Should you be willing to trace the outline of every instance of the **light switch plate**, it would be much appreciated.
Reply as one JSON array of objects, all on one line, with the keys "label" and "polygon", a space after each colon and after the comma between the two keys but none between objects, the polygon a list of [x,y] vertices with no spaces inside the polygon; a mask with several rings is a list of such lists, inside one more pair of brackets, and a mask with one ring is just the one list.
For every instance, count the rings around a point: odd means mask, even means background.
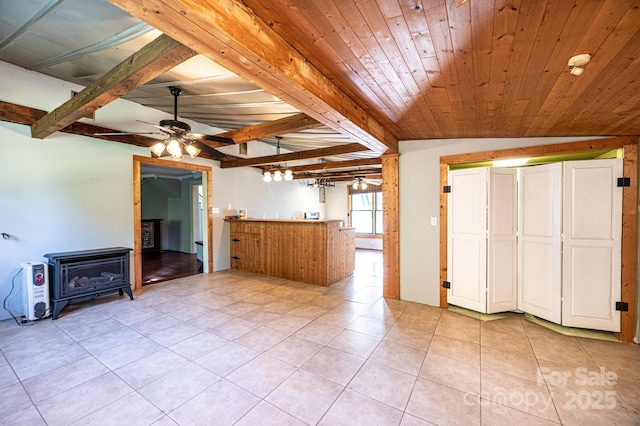
[{"label": "light switch plate", "polygon": [[213,207],[212,210],[212,214],[218,214],[220,213],[220,209],[217,207]]},{"label": "light switch plate", "polygon": [[431,217],[431,226],[437,226],[437,217]]}]

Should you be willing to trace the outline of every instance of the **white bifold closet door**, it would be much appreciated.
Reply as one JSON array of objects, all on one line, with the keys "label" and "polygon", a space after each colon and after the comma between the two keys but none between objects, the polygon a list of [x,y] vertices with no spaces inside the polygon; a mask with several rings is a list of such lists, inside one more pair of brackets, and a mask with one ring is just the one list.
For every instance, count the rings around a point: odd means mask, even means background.
[{"label": "white bifold closet door", "polygon": [[497,168],[489,168],[489,190],[488,197],[487,274],[488,278],[487,289],[487,313],[493,313],[511,311],[517,309],[517,169]]},{"label": "white bifold closet door", "polygon": [[516,309],[516,205],[517,201],[516,170],[487,168],[476,168],[449,171],[448,182],[452,189],[448,197],[448,280],[450,284],[448,291],[448,303],[484,313],[504,312]]},{"label": "white bifold closet door", "polygon": [[555,323],[561,323],[562,258],[561,241],[562,218],[561,214],[562,198],[562,162],[545,165],[528,167],[520,169],[519,180],[518,226],[519,230],[518,253],[518,309]]},{"label": "white bifold closet door", "polygon": [[480,312],[486,312],[486,285],[487,281],[486,270],[486,251],[487,178],[488,168],[473,168],[449,172],[448,181],[451,191],[448,196],[448,261],[447,280],[450,284],[447,294],[448,303]]},{"label": "white bifold closet door", "polygon": [[621,293],[621,242],[622,188],[617,187],[617,178],[623,177],[623,159],[608,159],[606,160],[564,162],[563,246],[563,283],[562,324],[568,326],[613,331],[620,331],[620,312],[615,309],[616,301],[620,301]]}]

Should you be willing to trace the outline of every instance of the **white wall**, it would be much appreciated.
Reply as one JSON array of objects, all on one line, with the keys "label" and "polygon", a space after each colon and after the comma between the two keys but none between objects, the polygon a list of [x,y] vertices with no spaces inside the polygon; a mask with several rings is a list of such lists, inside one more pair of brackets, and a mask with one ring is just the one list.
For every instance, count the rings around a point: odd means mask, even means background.
[{"label": "white wall", "polygon": [[[0,171],[0,232],[5,232],[13,236],[8,240],[0,240],[0,299],[4,300],[10,289],[12,277],[18,273],[20,264],[27,261],[43,261],[43,254],[118,246],[133,247],[132,180],[132,155],[141,153],[140,148],[118,144],[111,144],[85,137],[57,135],[46,140],[36,140],[29,138],[29,127],[0,122],[0,151],[4,154]],[[15,313],[22,312],[19,296],[11,305]],[[8,317],[8,313],[0,309],[0,319]],[[17,284],[16,295],[20,290],[20,277],[16,277]]]},{"label": "white wall", "polygon": [[[120,246],[133,248],[133,155],[150,156],[149,149],[58,132],[44,140],[30,138],[30,127],[0,121],[0,151],[3,155],[0,170],[0,231],[12,235],[10,240],[0,239],[0,301],[4,300],[23,262],[41,260],[46,253]],[[247,209],[251,217],[291,218],[299,211],[320,211],[323,218],[327,215],[323,204],[318,203],[317,191],[298,181],[264,183],[258,170],[247,168],[221,170],[216,161],[197,158],[184,161],[212,167],[213,191],[213,207],[220,207],[220,213],[214,216],[214,270],[229,268],[229,246],[228,225],[223,222],[227,207]],[[49,111],[68,99],[71,90],[82,90],[79,86],[0,62],[0,100]],[[117,100],[96,112],[96,124],[117,128],[126,122],[125,130],[148,130],[134,119],[152,122],[171,117],[161,112],[122,100]],[[10,307],[14,313],[21,314],[20,297],[11,297]],[[273,147],[254,141],[252,148],[273,154]],[[213,131],[190,122],[196,132]],[[0,306],[0,319],[9,318],[9,313]],[[15,294],[19,294],[21,277],[17,275]]]},{"label": "white wall", "polygon": [[596,139],[593,137],[580,138],[462,139],[417,141],[404,141],[400,143],[399,175],[400,231],[400,295],[402,299],[439,306],[439,290],[440,286],[439,267],[439,226],[430,226],[430,217],[437,217],[439,222],[440,186],[439,165],[441,156],[561,143]]},{"label": "white wall", "polygon": [[325,196],[327,213],[327,219],[338,220],[342,220],[345,226],[348,226],[348,188],[347,183],[336,183],[335,187],[326,188]]}]

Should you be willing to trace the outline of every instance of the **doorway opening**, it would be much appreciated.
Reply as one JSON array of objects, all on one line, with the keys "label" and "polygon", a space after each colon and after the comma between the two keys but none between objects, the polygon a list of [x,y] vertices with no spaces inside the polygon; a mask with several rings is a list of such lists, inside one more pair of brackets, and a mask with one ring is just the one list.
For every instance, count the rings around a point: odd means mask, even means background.
[{"label": "doorway opening", "polygon": [[190,164],[183,164],[150,158],[134,156],[134,254],[135,288],[138,289],[145,285],[201,273],[212,272],[212,218],[210,213],[211,197],[211,168]]}]

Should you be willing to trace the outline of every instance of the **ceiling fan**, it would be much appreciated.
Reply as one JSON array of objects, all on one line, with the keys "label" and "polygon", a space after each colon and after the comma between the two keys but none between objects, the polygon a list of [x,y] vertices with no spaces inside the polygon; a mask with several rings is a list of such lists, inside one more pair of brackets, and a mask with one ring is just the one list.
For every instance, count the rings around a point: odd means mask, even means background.
[{"label": "ceiling fan", "polygon": [[381,180],[371,179],[366,178],[365,176],[354,176],[355,180],[352,186],[354,190],[355,189],[358,190],[363,190],[367,189],[368,185],[373,185],[377,186],[381,184]]},{"label": "ceiling fan", "polygon": [[207,141],[230,145],[236,144],[233,139],[214,135],[198,134],[191,133],[191,128],[189,124],[178,120],[177,116],[178,98],[182,93],[181,89],[173,86],[169,87],[171,93],[174,98],[174,115],[173,119],[169,119],[161,120],[158,125],[142,121],[143,123],[152,125],[157,128],[161,132],[125,132],[103,133],[96,133],[95,136],[116,136],[140,134],[162,134],[168,136],[165,140],[158,143],[149,148],[156,157],[161,157],[166,152],[175,160],[181,160],[183,157],[183,152],[189,155],[193,158],[203,151],[218,159],[225,157],[227,155],[201,142]]}]

